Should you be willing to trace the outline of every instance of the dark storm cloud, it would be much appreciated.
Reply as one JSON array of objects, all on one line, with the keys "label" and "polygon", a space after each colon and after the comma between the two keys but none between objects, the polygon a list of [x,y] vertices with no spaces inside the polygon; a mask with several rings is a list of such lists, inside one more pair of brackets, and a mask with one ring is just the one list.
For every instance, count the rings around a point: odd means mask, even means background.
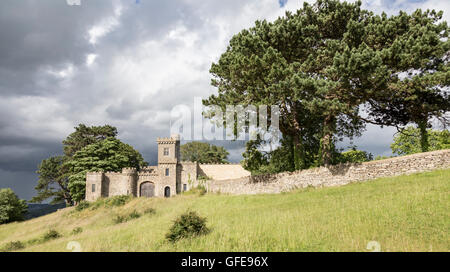
[{"label": "dark storm cloud", "polygon": [[85,54],[92,49],[85,36],[88,28],[104,15],[113,12],[113,7],[110,1],[92,1],[89,6],[72,7],[67,5],[65,1],[11,0],[3,0],[0,4],[0,35],[1,39],[0,48],[0,92],[1,96],[24,94],[35,94],[46,91],[35,85],[36,76],[41,68],[48,66],[56,66],[68,63],[78,65],[84,62]]}]

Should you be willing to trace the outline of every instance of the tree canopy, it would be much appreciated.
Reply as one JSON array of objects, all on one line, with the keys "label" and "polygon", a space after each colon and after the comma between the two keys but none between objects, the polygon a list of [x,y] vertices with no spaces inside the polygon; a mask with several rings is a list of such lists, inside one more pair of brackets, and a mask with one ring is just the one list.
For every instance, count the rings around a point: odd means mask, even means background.
[{"label": "tree canopy", "polygon": [[117,135],[117,129],[111,125],[89,127],[81,123],[63,142],[64,155],[51,157],[42,161],[38,168],[39,179],[36,188],[38,194],[30,201],[35,202],[41,202],[50,198],[55,203],[65,201],[68,206],[78,202],[84,198],[85,190],[85,176],[88,171],[120,171],[125,167],[134,167],[139,168],[146,165],[141,154],[132,147],[115,138]]},{"label": "tree canopy", "polygon": [[181,158],[183,161],[187,161],[203,163],[227,163],[227,159],[229,152],[223,147],[217,146],[210,144],[202,142],[191,142],[181,146],[180,152],[181,154]]},{"label": "tree canopy", "polygon": [[85,191],[86,173],[91,172],[120,172],[123,168],[132,167],[139,169],[147,165],[141,154],[128,144],[122,143],[120,140],[110,137],[102,141],[87,146],[76,152],[73,156],[73,158],[65,163],[67,167],[68,185],[72,198],[77,202],[83,200],[85,196]]},{"label": "tree canopy", "polygon": [[[408,155],[422,152],[421,133],[420,128],[415,128],[409,125],[402,133],[398,133],[394,138],[394,141],[391,145],[392,153],[400,155]],[[431,129],[428,129],[427,132],[428,135],[427,140],[427,144],[429,147],[429,151],[439,150],[444,149],[450,149],[450,132],[447,130],[440,131]]]},{"label": "tree canopy", "polygon": [[[218,61],[211,66],[212,84],[218,92],[202,102],[207,106],[218,105],[224,109],[227,105],[276,105],[280,107],[280,130],[284,136],[293,140],[295,169],[308,168],[315,164],[326,165],[335,162],[335,142],[344,136],[352,137],[360,135],[367,122],[383,125],[393,125],[417,121],[412,109],[415,105],[422,103],[426,96],[417,95],[419,91],[437,96],[417,116],[448,110],[438,86],[448,86],[448,28],[446,22],[438,23],[443,14],[432,11],[417,11],[410,15],[403,12],[390,18],[386,14],[376,15],[369,11],[361,9],[361,2],[350,3],[333,0],[318,0],[314,5],[306,4],[295,13],[288,12],[273,22],[256,21],[255,26],[244,30],[232,37],[227,48]],[[392,112],[389,103],[395,103],[396,108],[407,108],[411,110],[388,119]],[[368,118],[362,118],[361,110],[364,106],[372,115]],[[417,70],[421,71],[420,76],[405,77]]]},{"label": "tree canopy", "polygon": [[3,188],[5,189],[0,189],[0,224],[9,223],[9,222],[20,221],[24,219],[24,216],[27,211],[28,207],[25,200],[19,199],[16,194],[12,190],[8,188]]}]

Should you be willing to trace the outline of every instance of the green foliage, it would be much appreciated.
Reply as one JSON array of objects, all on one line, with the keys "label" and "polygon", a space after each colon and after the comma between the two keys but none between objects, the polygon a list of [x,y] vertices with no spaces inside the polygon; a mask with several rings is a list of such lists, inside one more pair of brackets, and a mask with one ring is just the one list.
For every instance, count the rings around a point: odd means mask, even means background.
[{"label": "green foliage", "polygon": [[133,196],[127,195],[121,195],[119,196],[115,196],[107,198],[101,198],[97,200],[94,202],[89,203],[90,206],[92,210],[99,209],[97,208],[104,207],[116,207],[125,205],[127,203],[133,199]]},{"label": "green foliage", "polygon": [[203,163],[227,163],[227,159],[229,152],[225,148],[201,142],[191,142],[181,146],[180,152],[181,154],[181,158],[183,161],[187,161]]},{"label": "green foliage", "polygon": [[166,239],[171,242],[175,242],[181,239],[192,237],[208,233],[209,229],[207,228],[206,223],[207,219],[199,216],[196,212],[192,211],[188,211],[176,219],[173,224],[169,231],[166,235]]},{"label": "green foliage", "polygon": [[182,193],[185,195],[195,195],[202,196],[206,194],[207,192],[207,190],[205,186],[203,185],[199,185],[185,192]]},{"label": "green foliage", "polygon": [[83,231],[83,229],[81,227],[77,227],[72,230],[72,235],[76,235],[82,233]]},{"label": "green foliage", "polygon": [[263,166],[268,164],[267,158],[265,156],[262,152],[258,150],[258,148],[261,144],[261,140],[251,140],[246,143],[246,148],[245,152],[241,155],[243,156],[243,160],[241,163],[244,168],[245,169],[253,173],[258,170]]},{"label": "green foliage", "polygon": [[75,210],[79,212],[80,211],[84,210],[90,207],[90,203],[86,201],[81,201],[75,208]]},{"label": "green foliage", "polygon": [[373,160],[373,155],[364,151],[353,149],[340,153],[337,159],[337,163],[360,163],[369,161]]},{"label": "green foliage", "polygon": [[[416,128],[409,126],[394,137],[394,141],[391,145],[392,152],[399,155],[407,155],[422,152],[421,141],[421,137],[420,128]],[[450,148],[450,132],[446,130],[441,131],[429,129],[427,130],[428,136],[427,142],[428,140],[429,151],[448,149]]]},{"label": "green foliage", "polygon": [[[349,3],[336,0],[318,0],[314,5],[306,4],[295,13],[289,12],[273,22],[256,21],[255,26],[244,30],[232,37],[227,48],[218,61],[211,66],[212,84],[218,92],[202,102],[207,106],[218,105],[224,110],[227,105],[278,105],[280,109],[280,130],[284,137],[290,136],[293,142],[295,169],[310,168],[313,164],[306,161],[309,156],[321,165],[331,164],[335,159],[335,141],[345,136],[360,136],[366,122],[393,125],[406,122],[416,122],[449,110],[449,100],[438,91],[449,84],[447,57],[450,44],[446,22],[439,22],[443,15],[434,11],[417,11],[410,15],[403,12],[395,16],[377,15],[361,8],[361,2]],[[360,115],[361,106],[368,106],[374,118],[368,120]],[[413,76],[416,69],[420,72],[418,76]],[[235,135],[244,132],[235,130]],[[248,169],[259,169],[250,165]]]},{"label": "green foliage", "polygon": [[7,252],[20,250],[25,248],[25,244],[20,241],[13,241],[4,245],[0,250],[0,252]]},{"label": "green foliage", "polygon": [[100,142],[110,137],[116,137],[118,132],[117,133],[117,128],[109,125],[101,126],[93,126],[89,127],[81,123],[78,127],[75,127],[75,132],[71,133],[63,142],[64,148],[64,153],[66,157],[71,157],[75,155],[75,153],[79,151],[85,147],[92,144]]},{"label": "green foliage", "polygon": [[123,223],[131,220],[139,218],[142,215],[138,213],[138,212],[134,210],[134,211],[126,215],[117,215],[113,220],[114,223],[117,224]]},{"label": "green foliage", "polygon": [[382,160],[391,158],[394,156],[383,156],[385,155],[381,156],[383,155],[379,155],[375,157],[374,160]]},{"label": "green foliage", "polygon": [[52,198],[52,203],[58,203],[64,200],[69,206],[79,202],[84,199],[85,189],[85,176],[88,171],[119,171],[124,167],[134,167],[139,168],[148,165],[144,161],[142,155],[130,146],[121,142],[115,138],[117,135],[117,128],[108,125],[89,127],[81,123],[63,142],[64,152],[64,156],[55,156],[42,161],[38,168],[39,180],[36,188],[38,195],[33,198],[31,202],[41,202],[46,199]]},{"label": "green foliage", "polygon": [[65,164],[68,170],[69,189],[73,199],[78,202],[84,199],[85,195],[85,180],[87,172],[120,172],[123,168],[130,167],[134,167],[138,169],[146,165],[142,156],[139,152],[135,150],[129,145],[123,143],[119,140],[114,138],[108,138],[100,142],[92,144],[75,153],[72,159],[66,162]]},{"label": "green foliage", "polygon": [[[52,199],[51,203],[56,204],[65,201],[67,205],[72,205],[74,204],[68,182],[69,171],[67,168],[66,162],[71,160],[71,159],[76,152],[91,144],[97,143],[104,140],[108,137],[115,137],[117,134],[117,128],[108,125],[102,126],[95,126],[89,127],[81,123],[78,127],[75,127],[75,132],[71,133],[63,142],[64,156],[59,156],[51,157],[42,161],[38,168],[39,179],[38,184],[35,188],[38,194],[30,201],[34,203],[39,203],[50,198]],[[71,184],[72,190],[78,192],[84,189],[83,184]]]},{"label": "green foliage", "polygon": [[28,208],[25,200],[20,200],[14,192],[8,188],[0,189],[0,224],[11,223],[9,222],[20,221],[24,220],[24,215],[27,211]]},{"label": "green foliage", "polygon": [[60,233],[53,229],[50,229],[42,236],[41,241],[44,242],[51,240],[57,239],[63,236]]},{"label": "green foliage", "polygon": [[153,208],[148,208],[144,210],[144,214],[151,215],[155,214],[156,212],[157,211]]},{"label": "green foliage", "polygon": [[37,173],[39,176],[38,184],[35,188],[38,193],[37,196],[33,197],[30,202],[35,203],[40,203],[45,200],[50,198],[52,199],[51,204],[56,204],[65,201],[67,205],[72,205],[73,203],[70,193],[68,189],[67,178],[65,178],[63,165],[65,158],[64,156],[55,156],[43,160],[38,167]]},{"label": "green foliage", "polygon": [[116,196],[108,198],[105,201],[106,206],[122,206],[129,202],[129,201],[133,199],[133,197],[129,195],[119,195],[121,196]]}]

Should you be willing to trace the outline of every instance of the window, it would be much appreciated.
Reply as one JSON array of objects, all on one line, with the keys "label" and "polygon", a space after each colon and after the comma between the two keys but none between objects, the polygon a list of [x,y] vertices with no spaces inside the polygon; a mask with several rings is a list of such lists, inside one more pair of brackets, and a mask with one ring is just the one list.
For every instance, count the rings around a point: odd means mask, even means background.
[{"label": "window", "polygon": [[187,184],[183,184],[183,191],[187,191]]},{"label": "window", "polygon": [[166,168],[165,171],[165,176],[169,176],[170,172],[169,173],[169,168]]},{"label": "window", "polygon": [[96,187],[95,189],[95,184],[92,184],[92,192],[96,192],[95,191]]},{"label": "window", "polygon": [[165,156],[169,156],[169,148],[164,148],[163,155]]}]

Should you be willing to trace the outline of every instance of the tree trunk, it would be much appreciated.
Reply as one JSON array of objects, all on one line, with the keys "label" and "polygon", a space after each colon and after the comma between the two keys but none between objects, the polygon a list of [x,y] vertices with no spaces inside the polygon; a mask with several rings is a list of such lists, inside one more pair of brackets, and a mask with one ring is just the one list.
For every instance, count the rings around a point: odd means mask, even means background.
[{"label": "tree trunk", "polygon": [[429,145],[428,136],[427,125],[428,125],[427,121],[421,121],[417,123],[420,130],[420,137],[421,151],[424,152],[428,152],[429,150]]},{"label": "tree trunk", "polygon": [[334,129],[335,123],[334,119],[335,120],[334,116],[329,115],[325,117],[324,122],[324,128],[323,135],[320,142],[320,161],[321,165],[325,165],[326,166],[332,164],[333,140]]},{"label": "tree trunk", "polygon": [[294,157],[295,170],[300,170],[305,168],[305,159],[304,148],[301,135],[297,134],[293,137]]}]

